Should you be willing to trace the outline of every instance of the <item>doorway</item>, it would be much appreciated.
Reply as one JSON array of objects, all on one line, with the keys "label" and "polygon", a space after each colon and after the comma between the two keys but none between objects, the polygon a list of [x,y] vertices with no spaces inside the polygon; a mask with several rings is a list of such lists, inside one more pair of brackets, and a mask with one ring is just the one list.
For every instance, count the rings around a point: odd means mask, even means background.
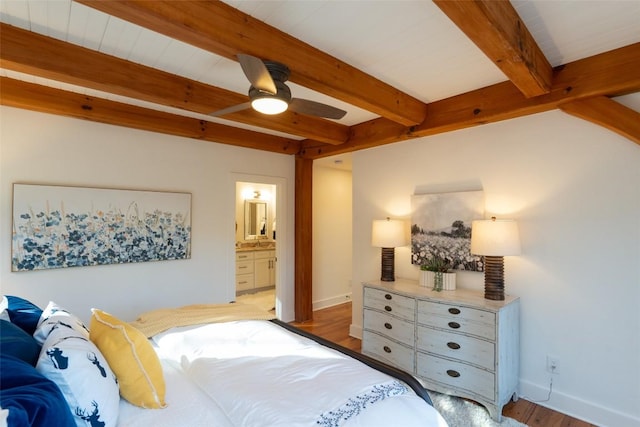
[{"label": "doorway", "polygon": [[277,190],[275,185],[256,182],[237,181],[236,186],[236,224],[235,228],[236,274],[236,301],[254,304],[266,310],[275,312],[276,268],[277,231],[276,222],[277,217],[276,194]]},{"label": "doorway", "polygon": [[292,267],[287,263],[288,237],[289,239],[286,203],[287,191],[286,178],[232,173],[232,182],[235,199],[235,233],[232,247],[233,253],[234,291],[235,300],[242,302],[250,302],[266,309],[274,309],[276,318],[286,320],[293,317],[293,290],[288,288],[289,271]]}]

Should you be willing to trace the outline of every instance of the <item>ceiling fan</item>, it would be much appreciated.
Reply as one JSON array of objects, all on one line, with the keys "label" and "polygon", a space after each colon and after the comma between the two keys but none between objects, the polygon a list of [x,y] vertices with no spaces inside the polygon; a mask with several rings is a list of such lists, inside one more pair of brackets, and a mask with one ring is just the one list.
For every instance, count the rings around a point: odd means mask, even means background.
[{"label": "ceiling fan", "polygon": [[284,64],[272,61],[264,61],[259,58],[245,54],[237,54],[238,59],[245,75],[251,84],[248,94],[250,101],[245,103],[233,106],[211,113],[212,116],[221,116],[250,108],[250,107],[261,113],[273,115],[281,113],[289,109],[298,113],[332,119],[341,119],[345,115],[346,111],[321,103],[305,99],[292,98],[290,89],[284,82],[289,78],[290,72],[289,68]]}]

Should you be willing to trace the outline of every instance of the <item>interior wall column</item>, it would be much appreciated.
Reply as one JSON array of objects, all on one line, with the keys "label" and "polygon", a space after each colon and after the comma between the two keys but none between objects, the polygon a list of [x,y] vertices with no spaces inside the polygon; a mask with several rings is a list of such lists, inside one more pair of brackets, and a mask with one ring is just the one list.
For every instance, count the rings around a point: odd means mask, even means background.
[{"label": "interior wall column", "polygon": [[295,283],[295,321],[300,322],[312,320],[313,315],[312,304],[312,194],[313,160],[296,156],[295,171]]}]

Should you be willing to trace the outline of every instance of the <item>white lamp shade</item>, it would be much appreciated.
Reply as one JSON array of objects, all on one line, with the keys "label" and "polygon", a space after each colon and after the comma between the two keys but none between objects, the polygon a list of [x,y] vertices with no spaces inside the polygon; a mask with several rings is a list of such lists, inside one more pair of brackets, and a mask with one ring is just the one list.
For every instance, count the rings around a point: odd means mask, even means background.
[{"label": "white lamp shade", "polygon": [[404,246],[408,244],[405,233],[404,221],[387,219],[383,220],[374,220],[372,227],[372,247],[392,248]]},{"label": "white lamp shade", "polygon": [[519,231],[516,221],[512,220],[501,220],[491,219],[489,220],[476,220],[472,222],[471,253],[476,255],[495,256],[519,255],[521,250],[520,245]]}]

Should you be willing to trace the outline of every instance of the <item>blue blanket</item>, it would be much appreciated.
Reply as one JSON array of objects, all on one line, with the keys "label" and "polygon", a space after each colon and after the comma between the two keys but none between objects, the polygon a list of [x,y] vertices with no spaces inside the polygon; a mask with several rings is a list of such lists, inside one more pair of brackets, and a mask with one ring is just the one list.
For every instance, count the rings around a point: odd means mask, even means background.
[{"label": "blue blanket", "polygon": [[8,427],[43,426],[75,427],[76,423],[64,397],[56,384],[37,372],[35,368],[28,363],[15,357],[2,353],[0,357],[0,407],[9,410]]}]

